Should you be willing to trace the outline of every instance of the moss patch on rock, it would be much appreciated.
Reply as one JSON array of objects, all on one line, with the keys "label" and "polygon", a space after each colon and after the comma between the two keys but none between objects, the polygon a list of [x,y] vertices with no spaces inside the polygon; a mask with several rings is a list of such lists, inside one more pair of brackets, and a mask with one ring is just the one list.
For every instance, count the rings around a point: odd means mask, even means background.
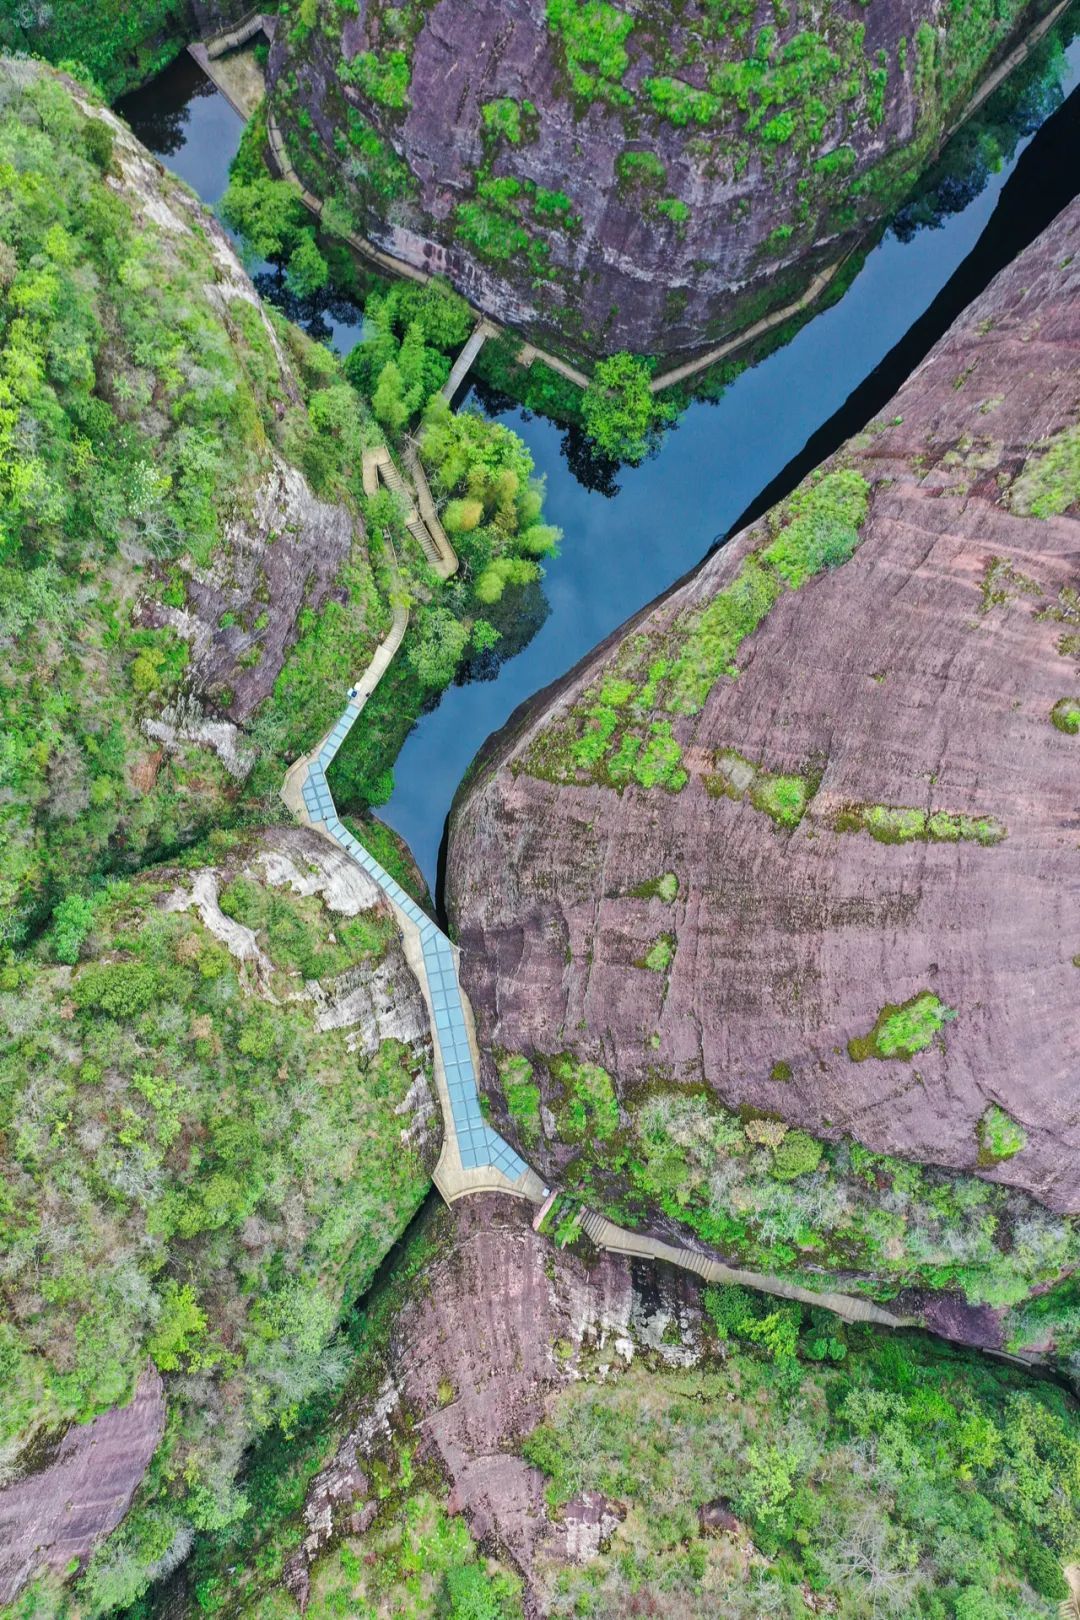
[{"label": "moss patch on rock", "polygon": [[1026,1146],[1027,1136],[1022,1126],[998,1105],[992,1104],[979,1121],[976,1134],[979,1147],[979,1164],[985,1166],[992,1166],[1012,1158]]},{"label": "moss patch on rock", "polygon": [[872,1059],[895,1059],[909,1061],[932,1044],[946,1023],[957,1016],[956,1011],[948,1007],[932,992],[927,990],[918,993],[902,1004],[888,1004],[882,1008],[872,1029],[867,1035],[852,1037],[848,1043],[848,1057],[857,1062]]}]

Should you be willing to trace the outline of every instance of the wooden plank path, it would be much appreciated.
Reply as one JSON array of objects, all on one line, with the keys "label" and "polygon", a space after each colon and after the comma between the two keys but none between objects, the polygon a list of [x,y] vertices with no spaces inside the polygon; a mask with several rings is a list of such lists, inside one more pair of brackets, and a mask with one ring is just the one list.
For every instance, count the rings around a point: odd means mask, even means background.
[{"label": "wooden plank path", "polygon": [[688,1246],[674,1244],[623,1229],[596,1212],[583,1210],[580,1229],[599,1247],[630,1257],[662,1261],[693,1273],[706,1282],[721,1285],[738,1285],[815,1308],[826,1309],[849,1322],[874,1324],[895,1328],[918,1326],[918,1319],[892,1313],[862,1298],[833,1291],[817,1292],[777,1277],[733,1267]]}]

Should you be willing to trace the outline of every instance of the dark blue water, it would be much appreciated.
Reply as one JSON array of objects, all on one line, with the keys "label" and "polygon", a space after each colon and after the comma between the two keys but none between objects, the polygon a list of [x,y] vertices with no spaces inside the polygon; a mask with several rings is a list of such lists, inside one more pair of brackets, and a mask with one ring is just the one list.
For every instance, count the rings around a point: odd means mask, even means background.
[{"label": "dark blue water", "polygon": [[[597,643],[701,560],[748,509],[774,498],[878,410],[955,316],[1076,192],[1080,38],[1068,48],[1064,90],[1069,99],[960,210],[906,240],[887,232],[842,300],[803,327],[792,342],[737,379],[718,403],[691,405],[649,462],[620,472],[614,498],[586,489],[575,479],[561,451],[563,429],[517,409],[498,417],[523,437],[547,483],[547,517],[565,531],[560,555],[546,569],[547,620],[525,649],[500,667],[498,679],[454,686],[414,728],[395,766],[395,793],[379,814],[405,838],[434,893],[447,811],[461,778],[485,741],[525,699],[566,672]],[[190,62],[176,65],[120,107],[142,140],[210,203],[222,195],[241,122]],[[332,317],[327,322],[342,352],[358,340],[358,324]]]}]

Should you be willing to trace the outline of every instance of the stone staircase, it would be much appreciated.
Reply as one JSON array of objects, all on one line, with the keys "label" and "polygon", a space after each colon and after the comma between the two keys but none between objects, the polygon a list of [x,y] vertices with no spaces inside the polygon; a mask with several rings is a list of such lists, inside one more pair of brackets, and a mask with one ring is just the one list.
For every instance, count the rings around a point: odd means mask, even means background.
[{"label": "stone staircase", "polygon": [[407,468],[414,481],[416,499],[385,446],[363,452],[363,478],[365,493],[372,495],[377,492],[380,480],[390,490],[401,498],[405,506],[405,525],[434,571],[442,579],[449,579],[458,569],[458,559],[439,521],[426,479],[414,448],[410,446],[406,453]]}]

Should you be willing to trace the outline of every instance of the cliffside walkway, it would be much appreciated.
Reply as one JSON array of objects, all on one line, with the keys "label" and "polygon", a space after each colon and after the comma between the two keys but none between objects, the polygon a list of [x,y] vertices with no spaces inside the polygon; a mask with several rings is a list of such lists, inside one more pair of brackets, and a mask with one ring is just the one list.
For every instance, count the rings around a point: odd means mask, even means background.
[{"label": "cliffside walkway", "polygon": [[581,1221],[581,1229],[598,1247],[630,1257],[662,1261],[693,1273],[708,1283],[741,1286],[808,1306],[826,1309],[851,1323],[871,1323],[892,1328],[918,1326],[917,1318],[896,1315],[861,1298],[833,1291],[817,1292],[773,1276],[731,1267],[695,1249],[668,1243],[650,1236],[631,1232],[616,1225],[600,1214],[585,1209]]},{"label": "cliffside walkway", "polygon": [[441,389],[442,395],[448,402],[452,401],[465,380],[484,344],[488,338],[497,335],[497,330],[488,320],[481,320],[463,347],[454,364],[448,379]]},{"label": "cliffside walkway", "polygon": [[406,466],[415,487],[416,502],[385,446],[363,453],[363,481],[366,495],[377,494],[380,480],[406,503],[405,524],[432,568],[441,579],[446,580],[458,571],[459,561],[439,519],[426,477],[415,448],[410,444],[406,454]]},{"label": "cliffside walkway", "polygon": [[456,947],[396,881],[340,822],[325,774],[399,648],[409,621],[404,598],[394,600],[392,627],[350,693],[340,718],[314,749],[289,767],[281,798],[297,818],[329,838],[377,883],[392,907],[408,961],[421,986],[431,1025],[435,1080],[444,1122],[443,1144],[433,1177],[436,1187],[447,1202],[474,1192],[498,1191],[540,1203],[548,1193],[537,1175],[482,1118],[478,1089],[479,1056],[471,1010],[459,984]]},{"label": "cliffside walkway", "polygon": [[[702,372],[815,304],[858,248],[859,244],[814,277],[804,294],[700,355],[652,377],[649,390],[655,395]],[[245,120],[253,111],[246,81],[241,95],[228,74],[218,69],[216,60],[262,32],[272,40],[277,18],[252,10],[235,24],[188,47],[190,53]],[[981,84],[941,139],[941,146],[973,115],[998,86],[1021,64],[1073,1],[1060,0]],[[389,273],[426,285],[432,278],[429,272],[381,248],[358,233],[337,231],[353,250]],[[475,306],[471,306],[479,324],[459,356],[442,393],[450,400],[460,387],[487,338],[502,335],[505,329]],[[273,113],[267,110],[267,132],[271,152],[279,173],[296,187],[307,209],[321,220],[324,203],[304,186],[289,156]],[[517,363],[526,368],[539,361],[581,389],[589,388],[591,376],[566,360],[528,341],[518,350]]]}]

